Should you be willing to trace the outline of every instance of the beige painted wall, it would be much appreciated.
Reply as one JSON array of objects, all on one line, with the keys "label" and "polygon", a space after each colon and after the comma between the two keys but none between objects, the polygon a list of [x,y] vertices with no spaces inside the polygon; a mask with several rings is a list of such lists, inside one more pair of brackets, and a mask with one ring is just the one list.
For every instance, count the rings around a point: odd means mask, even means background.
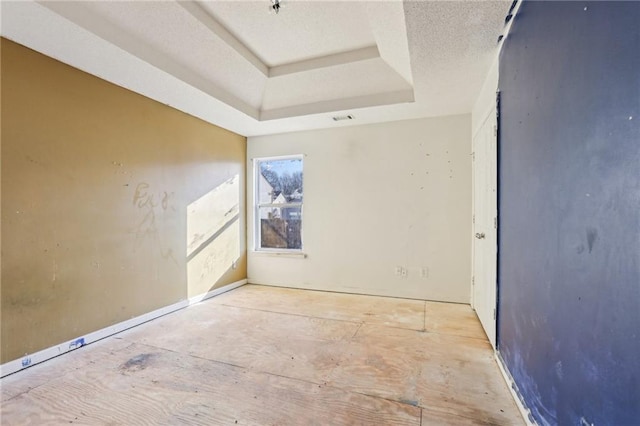
[{"label": "beige painted wall", "polygon": [[246,278],[245,219],[245,181],[246,139],[58,62],[2,38],[2,103],[1,107],[2,133],[1,174],[2,209],[1,346],[3,363],[235,281]]},{"label": "beige painted wall", "polygon": [[[305,259],[254,253],[252,203],[248,202],[248,276],[250,282],[293,287],[469,303],[470,294],[471,212],[471,163],[470,152],[471,116],[464,115],[248,138],[248,197],[253,195],[252,158],[298,154],[304,154],[304,194],[303,235]],[[406,278],[395,275],[395,266],[403,266],[408,272]],[[421,268],[427,268],[427,277],[422,277]]]}]

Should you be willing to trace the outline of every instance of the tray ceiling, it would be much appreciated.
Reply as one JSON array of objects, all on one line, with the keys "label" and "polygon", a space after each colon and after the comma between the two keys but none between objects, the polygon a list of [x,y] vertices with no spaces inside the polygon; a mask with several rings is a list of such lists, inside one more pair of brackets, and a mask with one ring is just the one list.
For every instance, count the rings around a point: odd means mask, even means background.
[{"label": "tray ceiling", "polygon": [[269,10],[270,0],[256,1],[84,1],[2,2],[2,35],[69,64],[243,135],[254,135],[335,126],[330,117],[346,111],[357,116],[354,124],[438,115],[468,113],[488,69],[510,2],[292,1],[282,0],[283,7],[278,15]]},{"label": "tray ceiling", "polygon": [[[201,7],[220,22],[246,46],[255,53],[267,66],[271,67],[355,50],[377,45],[369,23],[366,3],[328,2],[313,2],[287,1],[283,0],[281,12],[276,16],[269,12],[270,1],[201,2]],[[344,29],[349,28],[348,34]]]}]

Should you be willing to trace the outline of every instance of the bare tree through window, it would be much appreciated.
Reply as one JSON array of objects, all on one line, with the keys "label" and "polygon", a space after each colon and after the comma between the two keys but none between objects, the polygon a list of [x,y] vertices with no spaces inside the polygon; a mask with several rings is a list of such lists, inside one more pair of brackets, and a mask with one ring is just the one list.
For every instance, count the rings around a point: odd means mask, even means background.
[{"label": "bare tree through window", "polygon": [[279,250],[302,250],[302,215],[303,193],[303,162],[300,156],[269,159],[257,159],[255,168],[257,189],[256,194],[256,226],[257,230],[256,249]]}]

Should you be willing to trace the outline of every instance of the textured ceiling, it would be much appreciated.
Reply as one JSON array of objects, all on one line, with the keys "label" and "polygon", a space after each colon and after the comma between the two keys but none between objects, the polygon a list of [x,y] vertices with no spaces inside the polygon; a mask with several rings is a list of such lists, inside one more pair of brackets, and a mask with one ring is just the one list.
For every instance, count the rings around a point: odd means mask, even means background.
[{"label": "textured ceiling", "polygon": [[[205,2],[139,1],[2,2],[2,35],[86,71],[213,123],[247,136],[301,130],[441,115],[469,113],[497,49],[497,38],[503,28],[510,1],[451,2],[447,1],[281,1],[284,7],[279,14],[269,13],[270,0],[244,1]],[[335,123],[330,117],[347,112],[355,114],[356,121]]]},{"label": "textured ceiling", "polygon": [[[203,2],[202,6],[262,60],[266,65],[270,67],[357,49],[375,45],[375,40],[369,25],[365,3],[329,2],[303,2],[282,0],[283,7],[278,15],[269,14],[270,1],[225,1]],[[348,34],[344,28],[349,28]]]}]

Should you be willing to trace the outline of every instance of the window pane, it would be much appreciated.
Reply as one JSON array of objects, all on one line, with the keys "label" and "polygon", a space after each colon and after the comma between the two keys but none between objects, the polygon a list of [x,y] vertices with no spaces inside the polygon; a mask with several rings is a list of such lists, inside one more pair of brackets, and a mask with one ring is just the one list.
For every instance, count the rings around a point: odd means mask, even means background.
[{"label": "window pane", "polygon": [[263,207],[259,209],[260,220],[259,218],[260,234],[260,248],[302,249],[301,234],[302,212],[300,207],[279,208],[267,207]]},{"label": "window pane", "polygon": [[301,158],[291,158],[293,159],[265,160],[259,162],[258,201],[261,205],[270,203],[275,204],[283,203],[302,202],[303,194],[303,166]]}]

